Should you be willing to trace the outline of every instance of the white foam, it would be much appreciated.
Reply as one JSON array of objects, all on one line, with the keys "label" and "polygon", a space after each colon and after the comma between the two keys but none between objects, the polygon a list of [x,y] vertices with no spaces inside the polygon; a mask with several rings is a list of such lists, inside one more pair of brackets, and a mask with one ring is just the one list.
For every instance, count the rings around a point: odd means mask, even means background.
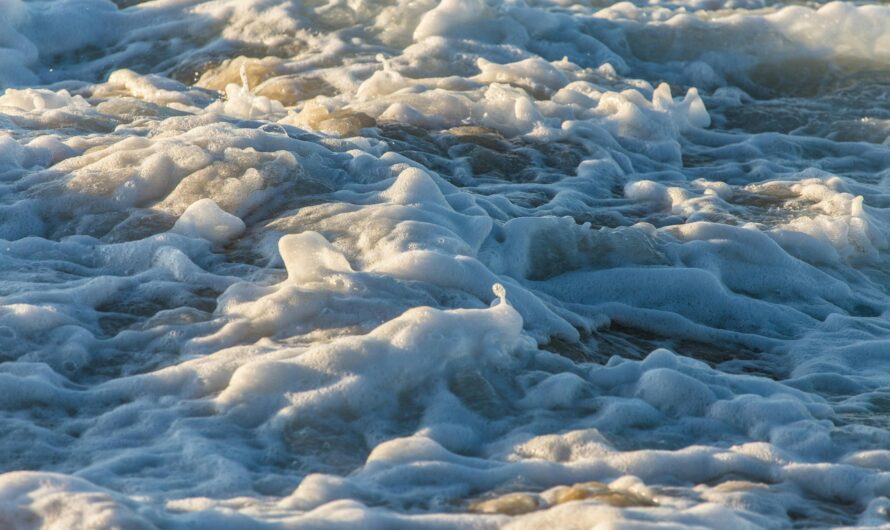
[{"label": "white foam", "polygon": [[885,121],[888,7],[837,2],[808,6],[756,0],[598,3],[441,0],[338,2],[150,0],[125,7],[105,0],[0,1],[0,335],[0,528],[751,528],[885,525],[890,489],[886,408],[888,179]]},{"label": "white foam", "polygon": [[217,244],[226,243],[241,235],[245,229],[245,224],[241,219],[224,211],[211,199],[201,199],[188,207],[179,218],[171,231],[191,237],[199,237]]}]

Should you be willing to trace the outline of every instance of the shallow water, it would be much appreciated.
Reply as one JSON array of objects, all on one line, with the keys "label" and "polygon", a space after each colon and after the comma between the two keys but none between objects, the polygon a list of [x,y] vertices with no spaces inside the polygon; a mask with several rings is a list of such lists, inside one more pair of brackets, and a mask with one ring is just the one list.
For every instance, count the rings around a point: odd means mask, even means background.
[{"label": "shallow water", "polygon": [[623,3],[522,0],[295,1],[291,0],[0,1],[0,326],[0,529],[422,528],[779,528],[890,525],[890,268],[890,7],[859,2],[692,1]]}]

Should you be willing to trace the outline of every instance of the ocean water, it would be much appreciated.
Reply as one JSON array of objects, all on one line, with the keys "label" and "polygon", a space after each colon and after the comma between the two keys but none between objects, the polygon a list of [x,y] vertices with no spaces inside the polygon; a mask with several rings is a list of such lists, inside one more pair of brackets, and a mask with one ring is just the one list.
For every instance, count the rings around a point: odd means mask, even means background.
[{"label": "ocean water", "polygon": [[890,5],[855,2],[494,0],[0,0],[0,530],[519,529],[890,527]]}]

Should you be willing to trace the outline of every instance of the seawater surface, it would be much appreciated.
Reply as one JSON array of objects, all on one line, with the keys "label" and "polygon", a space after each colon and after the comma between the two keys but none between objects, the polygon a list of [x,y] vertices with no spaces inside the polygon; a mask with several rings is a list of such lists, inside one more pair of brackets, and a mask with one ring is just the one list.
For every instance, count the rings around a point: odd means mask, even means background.
[{"label": "seawater surface", "polygon": [[890,525],[890,8],[858,2],[690,1],[446,0],[0,0],[0,529],[425,529],[786,528]]}]

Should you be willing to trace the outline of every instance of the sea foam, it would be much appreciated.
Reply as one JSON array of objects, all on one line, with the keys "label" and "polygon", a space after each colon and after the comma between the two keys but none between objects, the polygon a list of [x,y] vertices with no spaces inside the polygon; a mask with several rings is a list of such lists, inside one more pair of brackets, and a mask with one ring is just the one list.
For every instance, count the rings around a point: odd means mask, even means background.
[{"label": "sea foam", "polygon": [[839,2],[793,5],[767,0],[590,3],[508,0],[402,0],[343,3],[282,0],[0,0],[0,431],[0,527],[13,529],[430,528],[790,528],[798,526],[887,526],[890,491],[887,272],[890,195],[889,7]]}]

